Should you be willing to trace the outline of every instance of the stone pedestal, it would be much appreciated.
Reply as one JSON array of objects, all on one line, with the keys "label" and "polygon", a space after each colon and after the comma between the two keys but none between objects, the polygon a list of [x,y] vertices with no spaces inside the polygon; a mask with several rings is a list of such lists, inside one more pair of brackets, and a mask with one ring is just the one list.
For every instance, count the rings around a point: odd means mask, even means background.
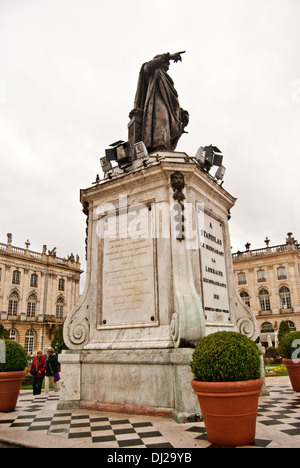
[{"label": "stone pedestal", "polygon": [[59,409],[74,408],[80,408],[127,413],[172,416],[179,422],[192,421],[198,419],[200,412],[196,396],[191,392],[191,374],[189,366],[193,350],[182,348],[183,349],[96,350],[82,351],[75,354],[67,352],[60,356],[62,371],[61,400],[59,404]]},{"label": "stone pedestal", "polygon": [[178,421],[196,418],[200,410],[190,384],[192,377],[189,365],[194,344],[207,334],[220,330],[239,331],[254,339],[257,335],[255,320],[250,310],[241,300],[235,288],[228,223],[229,212],[236,200],[184,153],[162,153],[151,155],[147,168],[137,167],[131,172],[81,191],[81,201],[88,216],[87,257],[87,272],[85,290],[78,304],[68,315],[64,329],[64,337],[70,351],[61,356],[63,396],[59,407],[77,406],[133,412],[172,413]]}]

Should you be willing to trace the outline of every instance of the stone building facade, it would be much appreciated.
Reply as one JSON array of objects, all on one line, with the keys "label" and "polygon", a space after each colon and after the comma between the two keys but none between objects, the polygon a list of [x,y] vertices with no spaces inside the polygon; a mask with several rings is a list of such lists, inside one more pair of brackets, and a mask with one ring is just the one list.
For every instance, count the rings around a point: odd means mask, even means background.
[{"label": "stone building facade", "polygon": [[23,346],[30,356],[39,349],[44,350],[50,345],[56,330],[62,326],[68,313],[79,300],[80,275],[82,271],[80,268],[79,257],[72,254],[66,259],[57,257],[55,248],[47,253],[47,248],[44,244],[42,254],[29,250],[30,242],[25,242],[25,248],[16,247],[12,245],[12,234],[7,234],[7,243],[0,243],[0,322],[9,332],[11,339],[15,340]]},{"label": "stone building facade", "polygon": [[269,246],[270,240],[266,238],[266,247],[260,249],[250,250],[250,244],[246,244],[246,250],[242,252],[239,251],[233,254],[233,262],[235,278],[239,293],[242,298],[255,314],[258,324],[262,344],[266,346],[272,344],[277,346],[277,335],[281,321],[286,321],[292,330],[300,330],[300,246],[291,233],[288,233],[285,244],[274,246]]}]

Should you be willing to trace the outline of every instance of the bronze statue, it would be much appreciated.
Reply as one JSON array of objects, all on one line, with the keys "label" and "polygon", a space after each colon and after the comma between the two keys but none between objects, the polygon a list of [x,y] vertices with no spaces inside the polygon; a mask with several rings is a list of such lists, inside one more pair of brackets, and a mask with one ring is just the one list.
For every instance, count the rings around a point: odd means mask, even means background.
[{"label": "bronze statue", "polygon": [[168,151],[174,151],[177,145],[178,141],[189,121],[189,113],[181,108],[178,101],[178,94],[174,86],[173,80],[167,73],[171,59],[175,62],[183,60],[181,56],[184,52],[178,52],[174,54],[167,53],[155,56],[153,60],[145,63],[141,67],[135,99],[134,108],[129,115],[132,120],[129,124],[129,140],[131,145],[138,141],[143,141],[150,153],[157,150]]}]

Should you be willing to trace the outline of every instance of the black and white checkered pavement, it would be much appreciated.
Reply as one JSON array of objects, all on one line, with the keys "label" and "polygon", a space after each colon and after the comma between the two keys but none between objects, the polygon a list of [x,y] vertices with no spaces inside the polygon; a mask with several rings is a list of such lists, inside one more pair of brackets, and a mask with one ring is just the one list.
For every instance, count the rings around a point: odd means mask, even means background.
[{"label": "black and white checkered pavement", "polygon": [[[51,392],[49,396],[42,395],[34,396],[29,392],[22,392],[15,411],[10,413],[0,413],[0,429],[14,441],[14,430],[25,432],[32,441],[34,435],[37,441],[40,434],[46,436],[59,436],[60,441],[67,440],[67,447],[72,443],[84,444],[91,447],[128,448],[168,448],[185,447],[184,442],[188,447],[211,448],[215,447],[208,440],[205,428],[204,422],[178,424],[165,418],[160,418],[119,414],[80,410],[57,410],[56,405],[60,395]],[[257,447],[295,446],[300,448],[300,393],[295,393],[289,385],[269,385],[270,396],[260,397],[257,417],[256,438],[252,446]]]},{"label": "black and white checkered pavement", "polygon": [[129,419],[113,419],[106,417],[97,417],[86,414],[74,415],[69,412],[59,412],[50,417],[42,417],[38,415],[21,415],[12,423],[10,427],[26,427],[28,431],[42,431],[47,434],[66,434],[69,439],[80,439],[84,438],[93,443],[102,443],[111,442],[110,446],[115,448],[126,447],[172,448],[172,445],[167,442],[160,432],[155,429],[151,422],[131,423]]},{"label": "black and white checkered pavement", "polygon": [[23,428],[30,432],[34,431],[40,434],[58,435],[71,439],[84,439],[89,442],[95,444],[104,444],[114,448],[128,448],[132,447],[139,448],[172,448],[172,446],[146,417],[145,421],[137,422],[131,422],[128,418],[121,415],[109,417],[105,416],[92,414],[78,414],[78,412],[64,411],[56,411],[52,414],[48,416],[40,413],[47,401],[54,401],[59,399],[59,396],[51,396],[47,397],[41,396],[31,397],[27,395],[19,399],[16,410],[22,412],[14,419],[0,419],[0,424],[6,424],[10,429],[17,428]]}]

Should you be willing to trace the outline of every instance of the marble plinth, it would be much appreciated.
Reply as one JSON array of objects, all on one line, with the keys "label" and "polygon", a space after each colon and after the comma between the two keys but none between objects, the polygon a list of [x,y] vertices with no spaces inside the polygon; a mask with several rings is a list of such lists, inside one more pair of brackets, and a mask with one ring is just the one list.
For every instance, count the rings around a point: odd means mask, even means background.
[{"label": "marble plinth", "polygon": [[59,357],[62,365],[61,380],[61,398],[57,409],[81,408],[128,413],[171,416],[179,422],[192,421],[199,419],[200,411],[198,401],[191,388],[192,373],[189,365],[193,350],[183,348],[179,349],[129,350],[96,350],[82,351],[75,354],[67,351]]},{"label": "marble plinth", "polygon": [[229,213],[236,200],[193,160],[184,153],[158,153],[150,157],[147,168],[137,162],[131,173],[121,175],[81,191],[81,199],[87,218],[87,269],[85,290],[78,303],[68,315],[64,328],[65,342],[72,351],[62,356],[63,361],[65,398],[63,404],[95,405],[99,407],[142,408],[153,411],[164,408],[166,412],[194,417],[199,410],[190,386],[192,377],[189,364],[193,346],[206,335],[221,330],[238,331],[255,340],[258,335],[254,316],[238,295],[234,282],[228,221],[230,217]]}]

